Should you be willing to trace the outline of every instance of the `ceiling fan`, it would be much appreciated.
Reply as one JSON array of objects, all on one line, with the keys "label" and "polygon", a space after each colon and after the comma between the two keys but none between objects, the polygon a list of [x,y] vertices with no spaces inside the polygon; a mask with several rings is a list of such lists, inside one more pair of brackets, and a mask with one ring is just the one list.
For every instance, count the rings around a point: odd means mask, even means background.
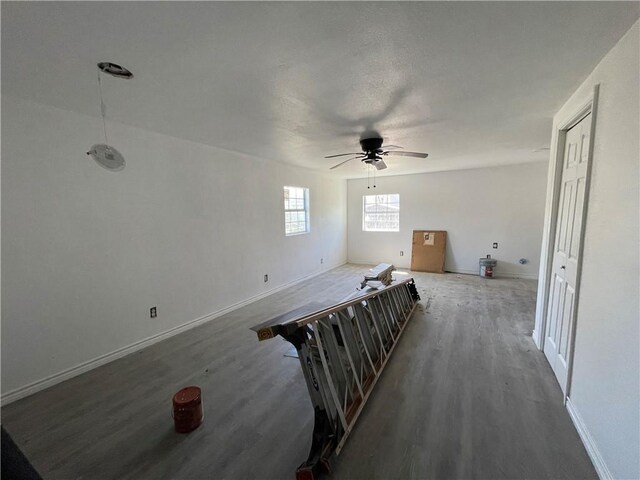
[{"label": "ceiling fan", "polygon": [[402,147],[394,145],[387,145],[383,147],[383,138],[379,137],[361,139],[359,142],[361,146],[363,153],[347,153],[327,156],[323,158],[334,158],[344,156],[356,155],[330,168],[334,169],[352,160],[357,159],[361,160],[365,164],[373,165],[378,170],[388,168],[382,157],[389,155],[404,156],[420,158],[427,158],[428,154],[415,152],[399,151]]}]

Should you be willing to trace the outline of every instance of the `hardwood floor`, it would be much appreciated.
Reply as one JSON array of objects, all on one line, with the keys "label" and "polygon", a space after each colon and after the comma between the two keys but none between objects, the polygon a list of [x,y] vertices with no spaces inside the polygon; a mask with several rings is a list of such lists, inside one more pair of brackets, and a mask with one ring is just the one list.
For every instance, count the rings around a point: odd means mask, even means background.
[{"label": "hardwood floor", "polygon": [[[306,457],[311,439],[312,413],[298,360],[284,356],[290,346],[280,338],[260,343],[249,328],[267,319],[313,300],[340,300],[358,286],[367,267],[347,264],[155,345],[2,408],[2,423],[45,479],[292,479],[296,468]],[[528,280],[482,279],[473,275],[411,273],[423,297],[342,453],[334,462],[333,479],[514,478],[598,478],[562,403],[561,392],[547,362],[531,341],[536,283]],[[171,415],[171,396],[183,386],[195,384],[202,388],[205,417],[203,426],[188,435],[174,433]]]}]

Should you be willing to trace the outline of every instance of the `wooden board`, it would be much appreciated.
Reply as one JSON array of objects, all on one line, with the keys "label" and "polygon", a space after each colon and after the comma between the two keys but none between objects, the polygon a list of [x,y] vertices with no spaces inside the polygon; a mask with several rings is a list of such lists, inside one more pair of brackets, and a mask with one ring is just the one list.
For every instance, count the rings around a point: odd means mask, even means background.
[{"label": "wooden board", "polygon": [[446,241],[447,231],[425,230],[413,230],[413,236],[412,247],[411,270],[416,271],[439,273],[444,273],[446,249]]}]

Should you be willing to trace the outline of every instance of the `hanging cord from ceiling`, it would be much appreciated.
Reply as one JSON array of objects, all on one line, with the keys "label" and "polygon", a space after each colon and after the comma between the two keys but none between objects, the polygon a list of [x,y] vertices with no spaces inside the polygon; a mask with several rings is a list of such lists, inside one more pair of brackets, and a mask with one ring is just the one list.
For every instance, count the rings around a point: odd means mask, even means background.
[{"label": "hanging cord from ceiling", "polygon": [[102,120],[103,124],[103,128],[105,140],[105,144],[109,144],[108,140],[106,128],[106,106],[103,99],[102,85],[101,78],[101,73],[99,69],[98,74],[98,81],[100,100],[100,107]]}]

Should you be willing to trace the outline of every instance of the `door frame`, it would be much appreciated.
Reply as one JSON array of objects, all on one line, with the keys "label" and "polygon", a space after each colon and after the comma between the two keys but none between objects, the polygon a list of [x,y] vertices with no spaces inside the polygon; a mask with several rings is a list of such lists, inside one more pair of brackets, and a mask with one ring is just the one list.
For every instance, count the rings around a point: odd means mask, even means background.
[{"label": "door frame", "polygon": [[590,95],[582,101],[576,109],[555,121],[552,132],[550,161],[548,173],[547,192],[538,284],[535,319],[535,324],[532,337],[538,349],[543,351],[544,347],[549,295],[552,272],[553,252],[555,245],[556,229],[558,216],[565,142],[567,132],[591,112],[588,162],[585,183],[584,206],[582,213],[582,229],[579,241],[579,254],[577,264],[577,273],[575,289],[575,303],[570,322],[570,350],[567,367],[568,371],[565,399],[569,397],[571,384],[580,287],[582,267],[583,249],[589,200],[589,196],[595,139],[597,108],[600,84],[596,84]]}]

